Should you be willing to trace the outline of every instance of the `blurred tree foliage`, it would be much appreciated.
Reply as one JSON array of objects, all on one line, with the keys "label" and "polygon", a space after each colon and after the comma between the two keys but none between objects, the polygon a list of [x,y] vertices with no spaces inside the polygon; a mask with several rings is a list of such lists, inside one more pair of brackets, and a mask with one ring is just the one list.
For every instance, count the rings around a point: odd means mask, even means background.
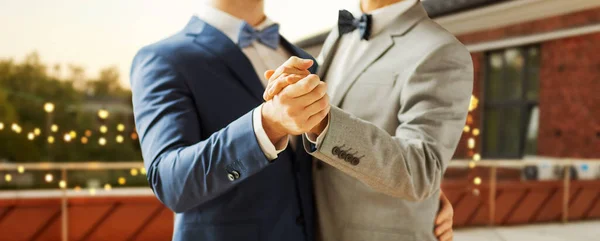
[{"label": "blurred tree foliage", "polygon": [[[96,110],[89,106],[101,106],[105,103],[131,108],[130,91],[121,87],[119,72],[114,66],[102,70],[97,79],[86,78],[84,69],[75,65],[68,65],[68,77],[61,77],[63,70],[59,64],[49,67],[41,61],[38,53],[31,53],[21,63],[10,59],[0,59],[0,122],[5,126],[0,132],[0,159],[17,162],[56,161],[60,162],[83,161],[126,161],[141,160],[138,140],[132,140],[130,136],[134,129],[131,113],[111,113],[107,121],[99,121]],[[55,105],[51,124],[57,124],[60,129],[56,132],[49,132],[48,116],[43,107],[45,102],[51,102]],[[27,138],[28,132],[32,132],[36,128],[40,128],[42,133],[32,141]],[[72,129],[78,136],[69,142],[63,140],[65,134],[69,133]],[[86,130],[90,130],[92,134],[84,145],[81,140]],[[22,129],[21,134],[11,130],[12,123],[18,123]],[[98,131],[101,124],[107,125],[108,131],[105,135]],[[121,132],[116,129],[119,122],[125,124],[126,130]],[[54,144],[48,144],[47,138],[51,134],[55,139]],[[101,146],[98,141],[102,136],[107,140],[106,145]],[[117,134],[124,138],[122,143],[116,143]]]}]

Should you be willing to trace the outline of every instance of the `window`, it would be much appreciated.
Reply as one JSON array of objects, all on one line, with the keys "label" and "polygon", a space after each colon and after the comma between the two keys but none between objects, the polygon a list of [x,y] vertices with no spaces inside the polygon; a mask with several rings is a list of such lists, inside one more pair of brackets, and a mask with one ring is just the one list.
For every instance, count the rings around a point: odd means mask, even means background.
[{"label": "window", "polygon": [[540,51],[539,46],[525,46],[527,47],[512,48],[490,52],[486,56],[487,71],[484,86],[485,94],[483,125],[483,156],[489,158],[520,158],[525,155],[535,155],[537,150],[537,142],[539,115],[539,81]]}]

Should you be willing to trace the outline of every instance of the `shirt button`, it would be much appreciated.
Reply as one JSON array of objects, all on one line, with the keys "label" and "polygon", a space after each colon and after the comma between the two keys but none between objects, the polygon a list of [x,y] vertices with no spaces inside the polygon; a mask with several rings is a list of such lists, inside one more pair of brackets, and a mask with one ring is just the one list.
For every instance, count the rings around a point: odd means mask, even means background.
[{"label": "shirt button", "polygon": [[230,173],[229,172],[227,176],[230,181],[234,181],[235,179],[234,175]]}]

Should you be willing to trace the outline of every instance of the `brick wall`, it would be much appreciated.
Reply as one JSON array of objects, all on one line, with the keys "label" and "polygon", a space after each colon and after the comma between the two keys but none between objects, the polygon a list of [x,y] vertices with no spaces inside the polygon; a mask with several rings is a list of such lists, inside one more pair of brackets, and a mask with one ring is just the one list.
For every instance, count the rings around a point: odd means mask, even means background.
[{"label": "brick wall", "polygon": [[[589,158],[600,158],[600,33],[595,33],[541,43],[540,100],[540,127],[538,139],[538,154],[543,156]],[[557,30],[591,24],[600,23],[600,8],[593,9],[505,27],[466,34],[457,37],[465,44],[470,44]],[[481,118],[484,99],[482,95],[482,81],[484,81],[484,60],[485,53],[472,53],[475,71],[474,95],[479,98],[479,107],[470,114],[473,120],[470,129],[481,128]],[[467,147],[468,138],[473,137],[472,132],[463,133],[454,158],[471,158],[472,154],[480,151],[480,137],[474,137],[476,141],[475,148],[471,153]]]},{"label": "brick wall", "polygon": [[540,100],[540,130],[538,140],[538,154],[548,156],[588,158],[600,158],[600,33],[586,35],[546,42],[541,45]]},{"label": "brick wall", "polygon": [[555,30],[578,27],[593,24],[600,23],[600,7],[558,16],[508,26],[465,34],[457,37],[460,41],[466,44],[478,43],[525,35],[529,35],[537,33],[550,32]]}]

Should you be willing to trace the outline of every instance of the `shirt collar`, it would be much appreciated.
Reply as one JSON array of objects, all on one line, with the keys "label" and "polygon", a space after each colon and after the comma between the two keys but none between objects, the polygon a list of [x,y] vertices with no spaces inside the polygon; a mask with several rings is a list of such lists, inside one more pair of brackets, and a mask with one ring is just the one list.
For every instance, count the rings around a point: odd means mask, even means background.
[{"label": "shirt collar", "polygon": [[[243,20],[229,14],[225,12],[215,8],[207,4],[202,4],[199,8],[196,14],[197,17],[203,20],[207,23],[211,25],[222,32],[228,37],[235,43],[238,44],[239,34],[241,27],[244,22]],[[276,23],[271,20],[267,16],[264,21],[254,28],[259,31]]]},{"label": "shirt collar", "polygon": [[[390,24],[399,16],[403,14],[408,10],[414,5],[416,4],[418,0],[404,0],[375,10],[369,13],[372,15],[371,36],[372,37],[376,35],[382,31]],[[356,7],[352,12],[356,18],[357,17],[363,14],[361,7],[359,2]]]}]

